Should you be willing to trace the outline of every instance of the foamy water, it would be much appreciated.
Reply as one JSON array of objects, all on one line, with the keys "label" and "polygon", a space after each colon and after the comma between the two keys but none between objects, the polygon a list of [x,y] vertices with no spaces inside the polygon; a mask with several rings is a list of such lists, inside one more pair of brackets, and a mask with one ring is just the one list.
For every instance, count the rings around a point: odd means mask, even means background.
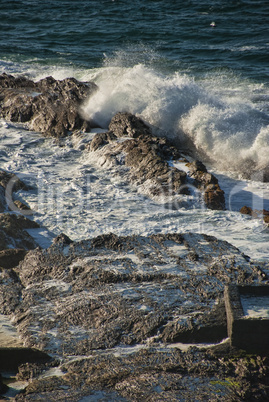
[{"label": "foamy water", "polygon": [[101,127],[107,127],[114,114],[118,111],[128,111],[141,117],[147,122],[152,125],[155,132],[160,135],[164,135],[181,145],[193,146],[204,160],[209,161],[219,168],[244,173],[267,166],[269,162],[269,121],[268,104],[269,94],[262,84],[256,85],[246,81],[238,82],[238,78],[232,75],[223,77],[216,74],[198,81],[189,76],[177,72],[167,76],[149,67],[139,64],[129,68],[116,66],[103,68],[94,73],[92,77],[99,87],[98,91],[86,102],[83,108],[83,115]]},{"label": "foamy water", "polygon": [[[260,201],[266,198],[265,207],[269,208],[268,198],[269,192],[268,184],[228,178],[225,174],[217,173],[222,187],[226,192],[227,211],[216,211],[206,210],[193,197],[183,196],[182,207],[176,210],[170,208],[163,199],[152,200],[141,193],[141,189],[130,186],[117,168],[107,169],[98,167],[98,163],[88,151],[82,149],[83,139],[72,140],[68,139],[60,146],[55,143],[53,139],[43,137],[39,134],[26,131],[23,127],[15,126],[2,121],[0,132],[0,155],[2,168],[17,173],[20,178],[33,187],[30,191],[21,191],[15,195],[31,207],[34,212],[34,219],[56,235],[64,231],[72,240],[79,240],[105,233],[113,232],[119,235],[163,233],[174,232],[187,232],[206,233],[231,242],[253,258],[266,259],[269,251],[269,235],[261,220],[248,218],[238,212],[240,206],[251,203],[258,205]],[[37,237],[43,246],[48,246],[52,238],[51,233],[46,233],[42,230],[31,230],[31,234]],[[85,136],[89,142],[94,133]]]},{"label": "foamy water", "polygon": [[207,211],[199,201],[199,196],[183,196],[177,203],[177,209],[171,208],[172,202],[166,199],[151,199],[145,195],[145,189],[128,185],[128,177],[115,167],[101,168],[95,155],[85,150],[84,145],[92,139],[94,132],[63,140],[60,145],[53,140],[36,133],[27,131],[23,125],[16,125],[0,120],[0,162],[2,168],[18,174],[20,178],[34,187],[31,191],[19,193],[15,196],[28,204],[34,212],[33,218],[51,231],[35,230],[30,233],[36,235],[43,246],[49,246],[52,236],[64,232],[74,240],[84,239],[104,233],[113,232],[120,235],[161,233],[190,231],[210,234],[230,242],[253,258],[267,259],[269,248],[269,232],[261,219],[253,219],[238,212],[242,206],[246,205],[255,209],[269,209],[269,184],[251,180],[243,180],[241,176],[246,169],[269,164],[269,130],[268,91],[265,85],[245,80],[231,73],[214,72],[198,79],[179,71],[166,75],[149,64],[134,63],[128,68],[125,54],[121,52],[112,59],[107,59],[102,68],[93,69],[41,66],[37,69],[31,64],[5,63],[5,69],[14,74],[25,73],[35,81],[52,74],[57,80],[72,76],[82,81],[94,80],[100,89],[82,105],[82,114],[105,130],[114,114],[120,111],[128,111],[141,117],[152,126],[154,133],[167,136],[178,143],[196,148],[198,158],[205,161],[207,165],[217,177],[226,195],[226,211]]},{"label": "foamy water", "polygon": [[[119,51],[114,58],[106,59],[103,67],[94,69],[75,68],[64,66],[40,66],[40,68],[29,64],[3,63],[4,71],[15,74],[25,74],[36,81],[50,75],[57,79],[63,79],[71,76],[83,81],[93,80],[99,87],[98,91],[85,102],[81,109],[82,115],[100,127],[107,128],[112,117],[119,111],[127,111],[139,116],[152,126],[155,134],[166,136],[182,146],[190,147],[197,150],[199,157],[216,168],[235,173],[251,175],[255,170],[261,170],[269,165],[269,87],[263,83],[257,83],[240,77],[231,72],[213,72],[198,78],[179,71],[169,74],[162,72],[148,64],[135,64],[130,67],[126,66],[126,58],[131,55]],[[133,60],[128,60],[130,64],[136,62],[135,55]],[[145,49],[148,58],[149,49]]]}]

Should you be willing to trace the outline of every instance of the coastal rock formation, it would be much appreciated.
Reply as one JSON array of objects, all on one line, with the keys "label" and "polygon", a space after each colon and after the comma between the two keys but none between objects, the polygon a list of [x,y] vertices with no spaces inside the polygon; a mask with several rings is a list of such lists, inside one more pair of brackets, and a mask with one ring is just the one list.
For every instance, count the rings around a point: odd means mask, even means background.
[{"label": "coastal rock formation", "polygon": [[[144,193],[152,196],[159,197],[176,196],[180,194],[190,194],[190,188],[195,187],[204,194],[204,201],[206,206],[211,209],[217,209],[221,210],[225,209],[225,203],[224,192],[220,189],[217,178],[208,172],[206,168],[201,162],[197,161],[189,163],[185,156],[165,138],[156,137],[152,135],[150,127],[145,124],[142,120],[129,113],[118,113],[112,118],[109,128],[109,132],[96,134],[89,146],[89,150],[97,154],[99,165],[106,167],[118,165],[128,169],[128,179],[133,183],[140,187]],[[182,170],[175,167],[174,163],[179,161],[187,166],[190,170],[189,174]]]},{"label": "coastal rock formation", "polygon": [[36,379],[36,366],[29,365],[22,367],[20,379],[31,378],[31,382],[23,394],[17,396],[16,401],[88,401],[102,400],[107,401],[167,401],[223,401],[234,402],[255,400],[266,401],[268,394],[268,359],[257,356],[249,356],[234,353],[224,348],[221,353],[216,350],[208,351],[200,351],[195,347],[186,352],[164,347],[160,350],[154,347],[133,352],[111,353],[96,353],[88,357],[79,357],[71,362],[63,365],[61,375]]},{"label": "coastal rock formation", "polygon": [[225,210],[225,198],[224,191],[219,187],[218,180],[215,176],[208,172],[205,166],[201,161],[195,161],[187,164],[190,170],[190,177],[194,180],[195,186],[204,192],[204,200],[206,205],[209,209],[218,210]]},{"label": "coastal rock formation", "polygon": [[[22,288],[20,308],[14,310],[14,319],[26,346],[38,348],[50,353],[71,354],[87,354],[94,349],[105,349],[121,345],[129,345],[154,341],[195,341],[195,330],[199,328],[196,341],[199,341],[199,331],[203,327],[211,331],[210,317],[222,298],[224,285],[231,282],[250,283],[264,279],[264,274],[259,268],[253,265],[238,250],[227,243],[205,235],[187,234],[153,235],[147,238],[138,236],[121,237],[111,234],[76,243],[60,236],[48,250],[37,249],[29,252],[15,271]],[[225,325],[219,318],[220,331],[216,336],[216,341],[222,340],[226,333]]]},{"label": "coastal rock formation", "polygon": [[9,210],[18,212],[27,211],[27,215],[31,215],[30,209],[19,200],[13,200],[13,193],[20,190],[29,190],[29,187],[18,178],[15,174],[1,170],[0,171],[0,250],[0,268],[9,269],[17,266],[21,260],[23,260],[27,252],[27,250],[36,248],[37,244],[27,231],[27,229],[36,229],[40,226],[35,222],[28,219],[19,213],[8,213]]},{"label": "coastal rock formation", "polygon": [[[200,165],[192,165],[191,175],[187,176],[186,172],[173,166],[173,162],[179,161],[187,163],[189,161],[165,138],[160,138],[153,136],[150,127],[134,115],[119,112],[112,119],[107,133],[98,133],[93,139],[89,148],[99,156],[99,165],[106,166],[116,164],[124,166],[128,169],[131,182],[141,187],[142,192],[155,197],[173,196],[183,194],[190,194],[190,186],[195,185],[204,195],[203,199],[206,206],[211,209],[225,209],[224,193],[220,188],[216,178],[205,170],[199,171]],[[67,136],[71,132],[78,130],[90,130],[90,123],[82,118],[79,111],[81,103],[96,90],[96,86],[93,82],[82,83],[72,78],[65,79],[61,81],[48,77],[37,82],[21,77],[14,77],[5,73],[0,76],[0,116],[10,121],[27,123],[29,129],[42,132],[43,134],[59,138]],[[2,193],[0,188],[0,210],[5,209],[2,205]],[[19,209],[27,209],[23,205],[19,205]],[[173,204],[178,203],[177,199]]]},{"label": "coastal rock formation", "polygon": [[16,78],[11,75],[4,74],[0,75],[0,116],[13,122],[27,122],[30,129],[55,137],[65,137],[70,131],[77,130],[84,130],[89,128],[89,123],[80,116],[79,109],[81,102],[91,93],[96,89],[96,85],[92,82],[82,83],[73,78],[68,78],[61,81],[48,77],[37,82],[34,82],[23,77]]},{"label": "coastal rock formation", "polygon": [[[218,342],[227,336],[223,298],[224,285],[228,283],[249,283],[266,282],[266,274],[236,248],[225,242],[209,236],[189,233],[163,235],[119,237],[113,234],[99,236],[89,240],[74,242],[64,235],[58,236],[50,248],[44,250],[38,249],[30,251],[16,269],[2,270],[0,288],[2,313],[10,314],[25,346],[38,349],[56,358],[52,367],[58,367],[58,377],[49,374],[50,366],[22,365],[19,376],[23,379],[32,379],[24,394],[16,396],[18,401],[43,399],[48,400],[78,400],[84,396],[106,396],[111,399],[137,401],[144,395],[153,395],[156,401],[168,396],[172,400],[191,398],[199,391],[206,401],[209,396],[218,400],[220,382],[222,393],[230,402],[236,393],[231,384],[238,380],[237,393],[254,393],[253,380],[246,387],[244,370],[240,372],[240,359],[227,359],[228,345],[217,355],[194,348],[184,352],[178,350],[175,342],[196,343]],[[268,370],[263,360],[257,361],[252,369],[257,379],[258,371],[264,367],[259,382],[265,381]],[[44,378],[37,379],[42,370],[49,371]],[[10,296],[9,289],[15,289],[15,294]],[[231,383],[224,382],[227,377],[231,377]]]}]

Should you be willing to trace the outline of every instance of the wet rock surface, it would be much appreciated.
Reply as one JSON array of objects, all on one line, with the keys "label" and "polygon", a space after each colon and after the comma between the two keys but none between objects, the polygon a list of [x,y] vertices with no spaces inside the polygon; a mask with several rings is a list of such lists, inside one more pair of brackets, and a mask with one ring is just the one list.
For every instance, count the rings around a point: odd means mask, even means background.
[{"label": "wet rock surface", "polygon": [[9,249],[14,248],[27,250],[36,248],[38,246],[34,239],[27,233],[27,229],[32,229],[39,228],[39,226],[36,222],[32,221],[21,215],[16,214],[2,213],[0,216],[0,250]]},{"label": "wet rock surface", "polygon": [[25,249],[11,248],[13,249],[10,249],[0,250],[0,267],[7,268],[13,268],[17,266],[21,260],[23,260],[27,252]]},{"label": "wet rock surface", "polygon": [[269,227],[269,211],[264,209],[262,210],[258,210],[254,209],[254,211],[251,207],[243,206],[240,210],[241,213],[249,216],[255,219],[261,219],[263,220],[265,225]]},{"label": "wet rock surface", "polygon": [[[210,316],[221,301],[224,285],[231,282],[250,283],[264,279],[265,275],[235,248],[214,238],[203,235],[188,234],[154,235],[147,238],[136,236],[124,238],[112,234],[98,237],[88,241],[68,243],[60,237],[48,250],[37,249],[29,252],[15,271],[23,288],[21,298],[20,311],[14,311],[14,319],[20,323],[18,327],[28,346],[35,346],[55,354],[54,339],[57,333],[57,353],[80,354],[88,353],[93,349],[105,349],[121,344],[130,345],[146,341],[154,335],[158,341],[200,341],[198,334],[195,340],[195,331],[198,327],[211,332]],[[211,340],[220,341],[226,334],[223,316],[217,313],[218,320],[211,319],[223,329],[220,335]],[[34,331],[28,330],[35,321]],[[76,346],[71,345],[76,339]]]},{"label": "wet rock surface", "polygon": [[19,211],[22,209],[29,209],[23,203],[18,200],[13,201],[13,193],[22,190],[29,190],[29,187],[23,182],[14,174],[0,169],[0,213],[9,210],[9,209]]},{"label": "wet rock surface", "polygon": [[201,161],[195,161],[187,164],[190,170],[190,177],[195,180],[193,184],[204,192],[204,200],[206,205],[209,209],[216,210],[225,210],[225,198],[224,191],[219,187],[218,180],[215,176],[208,172],[205,166]]},{"label": "wet rock surface", "polygon": [[[225,209],[225,205],[224,192],[220,189],[217,178],[208,172],[206,168],[201,162],[197,161],[189,163],[185,156],[164,137],[156,137],[152,135],[150,127],[145,124],[142,120],[129,113],[118,113],[112,119],[107,133],[97,133],[89,145],[89,150],[97,155],[99,165],[108,168],[112,166],[120,166],[124,168],[130,182],[140,187],[142,192],[153,197],[173,197],[184,194],[190,194],[192,188],[194,187],[204,194],[204,203],[208,208],[221,210]],[[190,169],[189,174],[182,170],[175,167],[174,163],[178,161],[185,165]],[[178,205],[182,204],[178,199]]]},{"label": "wet rock surface", "polygon": [[12,268],[16,267],[25,257],[29,249],[34,249],[38,246],[33,237],[28,234],[27,229],[39,228],[39,226],[36,222],[32,221],[21,215],[2,213],[0,216],[0,314],[9,314],[13,311],[15,306],[19,304],[21,291],[21,283],[18,277]]},{"label": "wet rock surface", "polygon": [[[203,327],[206,340],[206,327],[209,333],[212,326],[208,317],[222,298],[223,288],[226,283],[235,282],[253,283],[264,278],[263,272],[253,265],[236,249],[226,243],[207,236],[191,234],[177,235],[157,235],[146,238],[137,236],[124,238],[112,234],[98,237],[91,240],[77,243],[55,242],[48,250],[34,250],[29,252],[19,267],[15,270],[23,287],[22,300],[19,311],[14,311],[14,318],[27,346],[37,347],[51,353],[68,354],[85,354],[94,349],[105,349],[114,347],[120,344],[127,345],[146,342],[152,337],[159,341],[199,341],[199,335],[195,340],[195,329]],[[214,340],[219,342],[227,333],[224,326],[222,332]],[[223,320],[219,319],[219,325],[225,325]],[[202,316],[205,322],[204,328]]]},{"label": "wet rock surface", "polygon": [[94,83],[82,83],[72,78],[68,78],[61,81],[48,77],[37,82],[34,82],[23,77],[14,77],[5,73],[0,76],[0,115],[4,118],[13,122],[18,122],[27,123],[30,129],[54,137],[65,137],[70,131],[77,130],[84,130],[89,128],[89,123],[82,118],[79,112],[79,108],[82,101],[97,88]]},{"label": "wet rock surface", "polygon": [[[47,366],[22,366],[20,377],[31,380],[23,395],[17,395],[16,400],[79,400],[83,397],[105,397],[109,400],[208,400],[241,400],[242,395],[269,393],[264,372],[269,373],[263,359],[255,356],[254,375],[246,389],[245,378],[249,372],[243,368],[239,374],[239,359],[229,361],[227,354],[230,350],[227,344],[216,355],[211,351],[204,352],[196,348],[183,352],[177,349],[176,342],[197,343],[219,342],[227,336],[223,298],[223,290],[226,283],[265,283],[267,279],[261,268],[253,263],[236,248],[225,242],[209,236],[189,233],[163,235],[119,237],[113,234],[99,236],[86,241],[74,242],[64,235],[58,236],[50,248],[30,250],[17,268],[3,270],[0,285],[1,303],[2,313],[10,315],[26,347],[36,348],[55,358],[54,371]],[[40,370],[48,371],[46,378],[39,378]],[[14,289],[17,296],[8,294],[10,289]],[[255,380],[258,385],[253,388]]]},{"label": "wet rock surface", "polygon": [[[125,401],[194,401],[216,401],[269,400],[269,372],[268,356],[250,356],[231,348],[228,342],[220,343],[227,336],[226,318],[223,297],[224,286],[230,283],[251,284],[269,282],[262,268],[228,243],[207,235],[190,233],[125,237],[109,234],[78,242],[73,241],[64,234],[57,236],[49,249],[40,249],[26,230],[39,227],[36,223],[17,213],[0,213],[0,313],[9,317],[16,328],[25,347],[39,350],[42,358],[38,364],[35,357],[30,364],[27,356],[19,368],[18,379],[30,381],[24,392],[16,396],[16,401],[75,401],[92,400]],[[86,148],[102,167],[117,166],[133,185],[141,186],[141,191],[153,197],[188,196],[193,188],[200,192],[206,207],[219,210],[225,208],[224,195],[215,176],[209,173],[202,163],[188,158],[164,138],[156,137],[142,120],[128,113],[118,113],[112,120],[106,133],[97,133]],[[57,81],[50,77],[36,83],[25,78],[17,78],[3,74],[0,78],[0,116],[13,121],[27,123],[29,128],[57,138],[63,137],[75,130],[87,130],[90,125],[81,118],[78,110],[81,103],[96,87],[91,83],[84,84],[72,79]],[[12,183],[10,194],[25,187],[11,173],[0,171],[0,212],[8,212],[6,193],[8,183]],[[21,211],[26,207],[16,200],[15,206]],[[177,162],[188,169],[176,168]],[[195,343],[196,347],[187,348],[189,343]],[[213,347],[207,343],[219,343]]]}]

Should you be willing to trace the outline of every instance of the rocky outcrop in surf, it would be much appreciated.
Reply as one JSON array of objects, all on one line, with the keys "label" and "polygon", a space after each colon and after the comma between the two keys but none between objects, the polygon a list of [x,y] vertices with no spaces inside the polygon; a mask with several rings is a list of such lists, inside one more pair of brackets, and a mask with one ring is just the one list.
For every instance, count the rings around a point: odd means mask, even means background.
[{"label": "rocky outcrop in surf", "polygon": [[[128,169],[128,179],[133,183],[140,187],[142,192],[155,197],[174,197],[181,194],[190,194],[193,188],[198,189],[204,196],[204,202],[207,208],[221,210],[225,209],[225,203],[224,192],[220,189],[217,178],[208,172],[206,168],[201,162],[197,161],[190,163],[186,158],[184,154],[175,147],[164,137],[157,137],[153,135],[149,126],[144,123],[141,119],[129,113],[118,113],[112,118],[108,132],[96,134],[89,146],[89,150],[97,154],[99,165],[106,167],[118,165]],[[174,166],[176,162],[180,162],[189,172],[189,173]],[[180,206],[182,200],[176,199],[172,204]]]},{"label": "rocky outcrop in surf", "polygon": [[[100,153],[99,164],[104,165],[115,163],[129,168],[129,180],[141,188],[144,193],[157,197],[190,194],[190,187],[194,185],[204,194],[204,204],[211,209],[225,209],[224,193],[219,187],[217,179],[207,172],[205,166],[200,172],[195,164],[191,164],[191,173],[190,177],[195,179],[190,182],[187,173],[173,166],[173,161],[189,162],[167,139],[153,136],[150,127],[141,120],[132,114],[119,112],[112,118],[107,133],[96,134],[89,147],[90,151]],[[50,77],[35,82],[23,77],[14,77],[5,73],[0,76],[0,115],[9,121],[27,123],[29,129],[57,138],[64,137],[70,133],[76,131],[90,130],[90,123],[82,118],[79,111],[80,104],[96,90],[97,86],[93,82],[83,83],[71,78],[60,81]],[[3,197],[0,190],[0,209]],[[172,202],[174,206],[182,201],[177,200]],[[19,209],[24,209],[23,205],[18,205]]]},{"label": "rocky outcrop in surf", "polygon": [[186,164],[189,168],[189,173],[190,177],[194,180],[193,184],[204,193],[204,200],[206,205],[209,209],[216,210],[225,210],[225,198],[224,191],[220,187],[218,183],[218,179],[212,174],[208,172],[206,166],[201,162],[196,160],[196,161]]},{"label": "rocky outcrop in surf", "polygon": [[73,78],[68,78],[61,81],[56,80],[52,77],[48,77],[37,82],[35,82],[23,77],[14,77],[5,73],[0,76],[0,116],[13,122],[18,122],[27,123],[30,129],[48,135],[59,138],[68,135],[68,133],[74,130],[85,130],[89,128],[89,123],[82,118],[79,112],[80,105],[85,98],[97,88],[93,82],[82,83]]},{"label": "rocky outcrop in surf", "polygon": [[[159,400],[261,400],[269,395],[269,363],[267,357],[255,355],[251,357],[232,348],[227,340],[227,328],[223,294],[224,286],[231,283],[247,284],[268,283],[265,266],[252,261],[233,246],[212,236],[190,233],[175,233],[121,237],[111,233],[78,242],[73,241],[64,234],[56,237],[49,249],[41,249],[29,233],[40,226],[24,216],[26,208],[13,193],[29,189],[12,173],[0,171],[0,274],[0,313],[11,320],[26,348],[19,368],[18,379],[30,381],[23,394],[15,396],[17,401],[44,400],[73,400],[102,399],[122,401]],[[186,155],[164,138],[154,136],[146,122],[129,113],[117,113],[112,119],[107,132],[86,136],[80,131],[89,129],[89,124],[79,117],[78,106],[95,88],[95,84],[83,84],[73,79],[58,81],[50,77],[36,83],[24,78],[16,78],[3,74],[0,78],[0,113],[4,118],[28,124],[29,128],[58,138],[66,136],[70,131],[79,130],[77,138],[83,136],[83,157],[95,158],[104,169],[117,166],[119,174],[150,197],[164,197],[171,208],[177,208],[182,198],[191,196],[196,190],[201,196],[201,203],[212,209],[225,209],[224,195],[215,176],[210,173],[203,164]],[[1,370],[5,371],[10,363],[19,365],[18,359],[10,359],[11,354],[18,356],[17,351],[0,348]],[[41,355],[30,358],[29,351],[38,351]],[[75,133],[68,143],[77,140]],[[0,394],[7,390],[0,385]]]}]

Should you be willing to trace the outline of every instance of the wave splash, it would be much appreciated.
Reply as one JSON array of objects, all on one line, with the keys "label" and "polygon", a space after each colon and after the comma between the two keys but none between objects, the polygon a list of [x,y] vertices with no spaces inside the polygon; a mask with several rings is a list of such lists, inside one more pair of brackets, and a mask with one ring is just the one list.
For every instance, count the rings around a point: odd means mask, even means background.
[{"label": "wave splash", "polygon": [[91,77],[100,88],[83,106],[83,115],[98,126],[106,128],[114,114],[120,111],[127,111],[139,116],[145,121],[150,124],[157,135],[164,135],[181,146],[192,144],[201,159],[205,161],[211,161],[213,165],[225,170],[231,170],[244,173],[269,166],[269,115],[264,108],[265,100],[263,87],[258,90],[261,95],[262,103],[255,103],[252,89],[243,82],[239,84],[230,76],[229,88],[227,90],[227,80],[223,80],[220,75],[216,81],[216,76],[197,81],[185,74],[177,72],[167,76],[143,64],[137,64],[131,67],[112,65],[95,71],[95,76]]}]

